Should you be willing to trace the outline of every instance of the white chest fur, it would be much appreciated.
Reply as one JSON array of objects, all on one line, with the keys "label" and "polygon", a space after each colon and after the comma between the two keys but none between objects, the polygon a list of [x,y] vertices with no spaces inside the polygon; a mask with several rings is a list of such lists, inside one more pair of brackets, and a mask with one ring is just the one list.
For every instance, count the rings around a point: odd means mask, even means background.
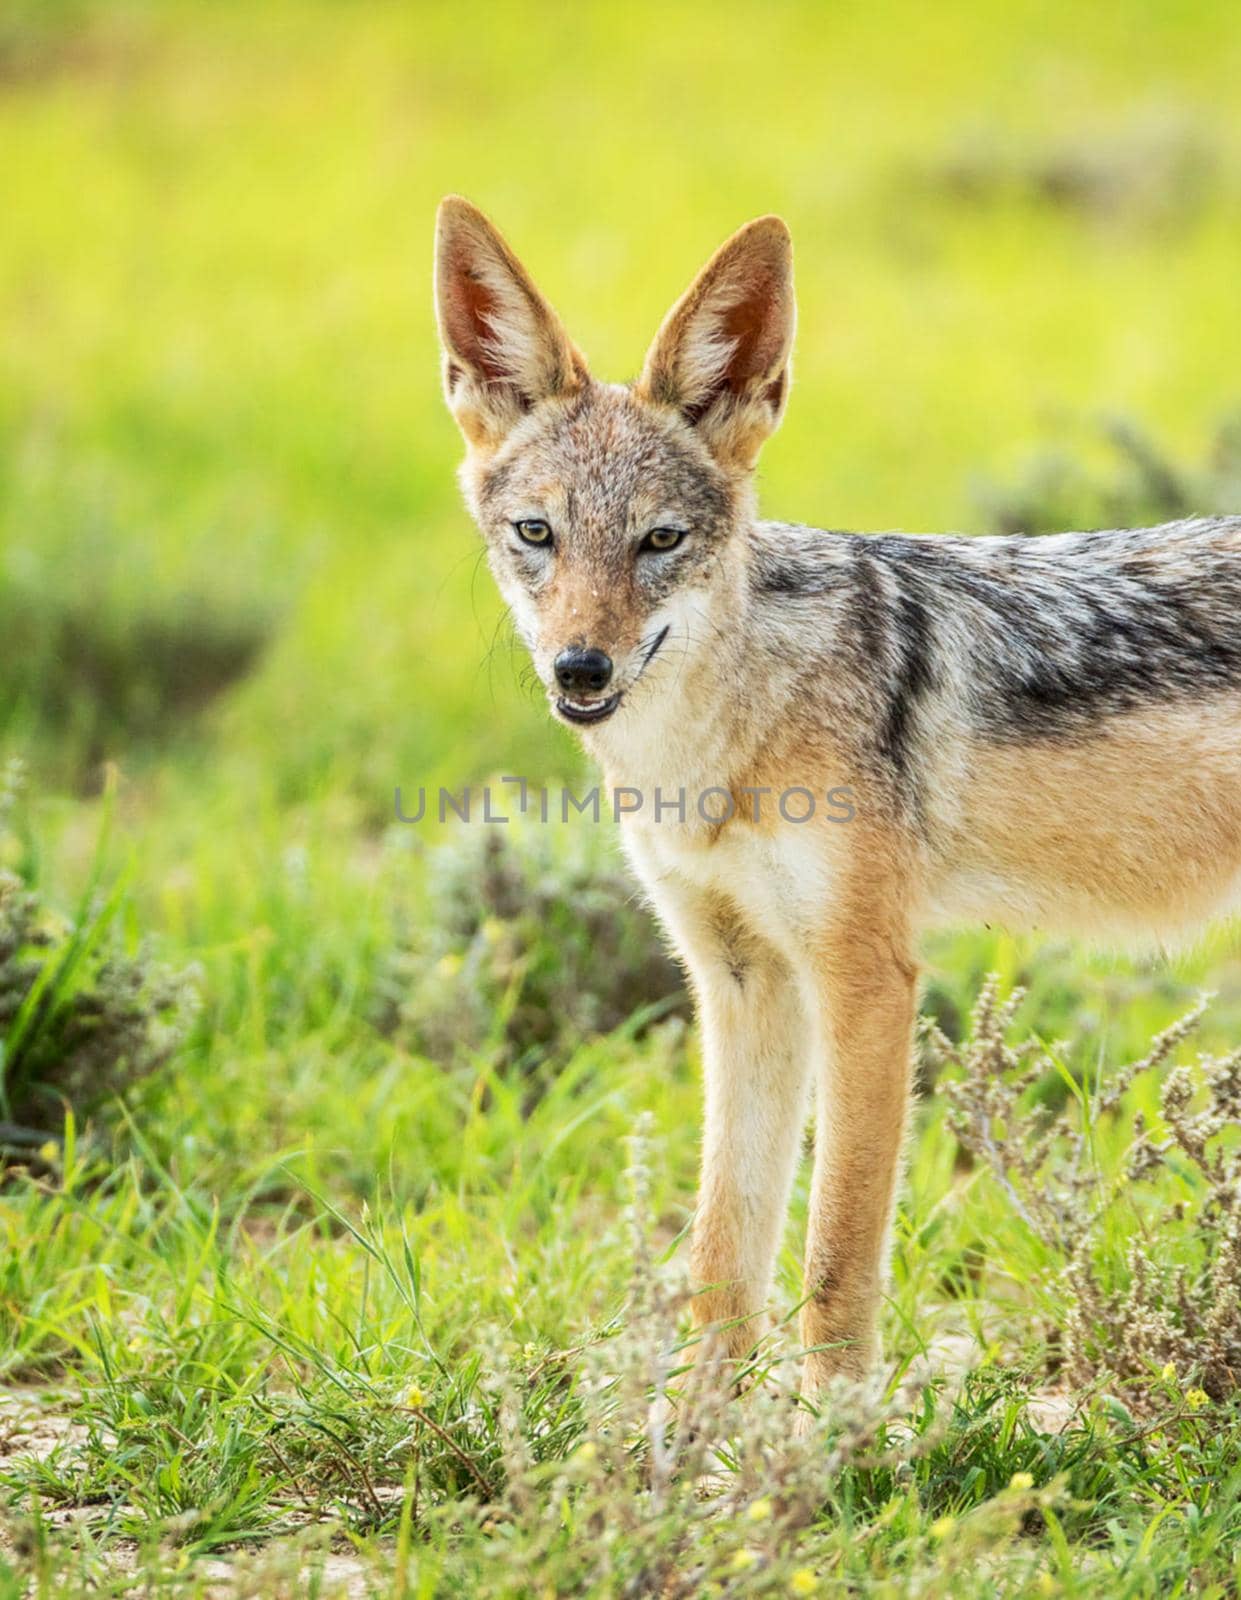
[{"label": "white chest fur", "polygon": [[646,889],[675,931],[678,904],[688,896],[711,894],[724,896],[756,931],[778,948],[796,966],[800,966],[812,930],[821,924],[833,881],[831,830],[821,823],[789,824],[766,831],[738,821],[718,832],[704,827],[633,823],[622,829],[626,849]]}]

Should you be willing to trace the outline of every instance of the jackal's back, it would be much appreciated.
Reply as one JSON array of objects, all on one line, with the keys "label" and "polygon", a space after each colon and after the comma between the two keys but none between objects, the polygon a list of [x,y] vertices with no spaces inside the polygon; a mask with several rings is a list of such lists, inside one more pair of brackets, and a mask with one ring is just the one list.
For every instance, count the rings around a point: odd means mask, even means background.
[{"label": "jackal's back", "polygon": [[780,630],[793,628],[846,666],[853,686],[863,686],[879,749],[898,767],[908,758],[921,716],[950,695],[976,734],[1000,742],[1077,738],[1106,718],[1150,706],[1241,692],[1241,517],[1190,519],[1147,529],[995,538],[838,534],[767,523],[755,530],[751,580],[756,608]]}]

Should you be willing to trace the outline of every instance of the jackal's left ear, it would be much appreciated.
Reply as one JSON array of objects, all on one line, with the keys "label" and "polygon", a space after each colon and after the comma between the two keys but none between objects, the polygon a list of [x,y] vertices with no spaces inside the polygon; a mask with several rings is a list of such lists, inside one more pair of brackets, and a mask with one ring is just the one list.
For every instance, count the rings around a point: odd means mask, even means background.
[{"label": "jackal's left ear", "polygon": [[752,468],[760,447],[780,421],[790,385],[790,357],[795,325],[791,240],[786,224],[776,216],[765,216],[746,225],[720,248],[666,318],[648,353],[636,392],[653,403],[674,407],[695,427],[718,459],[728,466]]},{"label": "jackal's left ear", "polygon": [[479,210],[461,197],[450,196],[441,203],[436,224],[435,299],[444,358],[443,371],[447,403],[470,444],[482,450],[494,448],[529,409],[545,398],[572,393],[589,380],[584,360],[502,236]]}]

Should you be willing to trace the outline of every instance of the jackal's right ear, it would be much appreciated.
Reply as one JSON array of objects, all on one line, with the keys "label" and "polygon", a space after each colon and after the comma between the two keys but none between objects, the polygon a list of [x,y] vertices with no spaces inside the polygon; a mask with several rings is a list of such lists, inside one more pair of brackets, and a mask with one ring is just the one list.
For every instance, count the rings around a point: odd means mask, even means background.
[{"label": "jackal's right ear", "polygon": [[635,392],[653,403],[673,407],[695,428],[723,464],[746,470],[753,466],[761,445],[778,424],[787,399],[795,318],[791,242],[787,226],[779,217],[767,216],[745,225],[719,249],[665,319],[649,351]]},{"label": "jackal's right ear", "polygon": [[525,413],[546,397],[570,395],[588,380],[585,362],[503,238],[479,209],[460,197],[450,196],[441,203],[436,223],[435,298],[443,355],[443,376],[447,403],[471,447],[493,450]]}]

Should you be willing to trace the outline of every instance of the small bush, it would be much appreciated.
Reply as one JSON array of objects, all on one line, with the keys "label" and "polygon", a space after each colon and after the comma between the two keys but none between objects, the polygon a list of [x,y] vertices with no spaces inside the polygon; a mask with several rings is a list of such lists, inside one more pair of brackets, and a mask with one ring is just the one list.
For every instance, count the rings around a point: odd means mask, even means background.
[{"label": "small bush", "polygon": [[35,732],[51,732],[73,780],[95,779],[104,758],[140,742],[179,734],[195,714],[251,669],[270,634],[270,618],[258,608],[244,608],[199,594],[88,596],[64,591],[50,582],[19,581],[0,572],[0,630],[6,639],[6,670],[0,694],[0,726],[15,721]]},{"label": "small bush", "polygon": [[[1048,1048],[1035,1037],[1012,1046],[1007,1037],[1022,991],[1001,1002],[994,977],[979,993],[966,1043],[954,1046],[932,1022],[925,1025],[932,1054],[948,1069],[938,1079],[949,1125],[964,1149],[1000,1183],[1020,1218],[1045,1248],[1047,1303],[1063,1313],[1048,1329],[1048,1345],[1069,1384],[1079,1387],[1102,1380],[1124,1383],[1137,1412],[1159,1407],[1158,1379],[1195,1384],[1205,1397],[1222,1401],[1241,1387],[1241,1141],[1241,1048],[1223,1057],[1200,1055],[1194,1067],[1167,1066],[1177,1048],[1192,1034],[1206,1009],[1203,1003],[1155,1038],[1148,1053],[1093,1088],[1077,1084],[1062,1064],[1065,1047]],[[1059,1106],[1050,1105],[1039,1089],[1049,1079],[1068,1083],[1072,1090]],[[1157,1111],[1138,1110],[1124,1138],[1123,1107],[1129,1093]]]},{"label": "small bush", "polygon": [[[175,970],[152,961],[145,951],[127,952],[114,930],[120,895],[105,897],[92,888],[73,917],[58,916],[43,905],[38,892],[19,872],[0,865],[0,1118],[0,1148],[39,1144],[62,1125],[66,1104],[80,1118],[97,1111],[121,1090],[163,1066],[184,1038],[198,1003],[194,969]],[[19,768],[10,763],[0,795],[0,846],[12,843],[11,822],[19,781]],[[16,852],[0,850],[0,861]]]},{"label": "small bush", "polygon": [[632,879],[610,858],[597,830],[513,825],[505,829],[464,828],[428,856],[428,904],[419,925],[409,930],[383,981],[378,1019],[384,1031],[397,1033],[412,1047],[443,1061],[482,1048],[491,1048],[502,1063],[517,1063],[570,1047],[584,1037],[611,1031],[649,1007],[658,1015],[690,1010],[681,972],[664,949]]},{"label": "small bush", "polygon": [[8,0],[0,16],[0,84],[25,81],[55,70],[83,49],[82,26],[86,11],[84,0]]},{"label": "small bush", "polygon": [[1048,208],[1103,223],[1124,223],[1167,228],[1202,208],[1218,185],[1218,158],[1208,141],[1181,115],[1146,116],[1106,136],[1097,133],[1040,143],[1005,138],[989,128],[960,139],[947,155],[916,173],[916,186],[960,204],[980,208],[1016,204]]},{"label": "small bush", "polygon": [[982,479],[973,492],[992,532],[1007,534],[1144,526],[1193,514],[1232,514],[1241,509],[1241,412],[1220,424],[1203,461],[1197,464],[1177,462],[1166,448],[1123,419],[1109,419],[1088,430],[1079,450],[1046,450],[1032,456],[1014,483],[1004,485]]}]

